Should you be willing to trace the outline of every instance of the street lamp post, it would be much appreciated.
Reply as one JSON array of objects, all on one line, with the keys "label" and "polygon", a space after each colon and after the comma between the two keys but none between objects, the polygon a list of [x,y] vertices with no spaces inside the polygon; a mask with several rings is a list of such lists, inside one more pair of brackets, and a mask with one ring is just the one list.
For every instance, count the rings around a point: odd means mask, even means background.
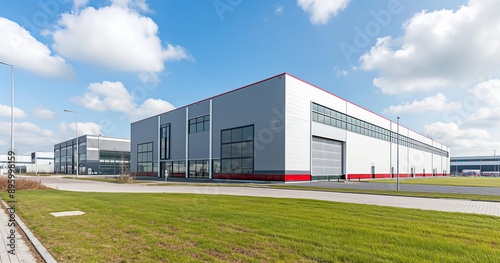
[{"label": "street lamp post", "polygon": [[399,191],[399,160],[399,143],[400,145],[399,138],[399,121],[400,117],[397,117],[397,191]]},{"label": "street lamp post", "polygon": [[75,122],[76,126],[75,130],[76,136],[76,178],[78,178],[79,170],[79,153],[78,149],[79,145],[78,138],[78,134],[77,117],[77,113],[76,111],[68,110],[65,109],[64,111],[67,112],[71,112],[75,113]]},{"label": "street lamp post", "polygon": [[113,166],[114,170],[113,168],[114,177],[116,178],[116,173],[115,169],[116,165],[116,148],[114,148],[114,159]]},{"label": "street lamp post", "polygon": [[13,75],[14,66],[10,64],[3,62],[0,61],[0,65],[1,64],[11,67],[11,152],[15,153],[14,152],[14,73]]}]

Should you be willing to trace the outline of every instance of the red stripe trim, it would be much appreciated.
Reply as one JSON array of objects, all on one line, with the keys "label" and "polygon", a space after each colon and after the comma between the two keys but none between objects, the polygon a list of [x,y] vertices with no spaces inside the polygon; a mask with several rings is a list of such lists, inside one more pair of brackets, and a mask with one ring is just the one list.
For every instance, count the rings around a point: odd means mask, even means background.
[{"label": "red stripe trim", "polygon": [[132,175],[139,176],[150,176],[157,177],[158,175],[158,173],[134,173],[136,174],[132,173]]},{"label": "red stripe trim", "polygon": [[277,175],[255,174],[213,174],[212,178],[215,179],[219,179],[242,180],[252,180],[273,181],[310,181],[311,178],[310,175]]},{"label": "red stripe trim", "polygon": [[285,175],[285,181],[310,181],[311,179],[311,175]]}]

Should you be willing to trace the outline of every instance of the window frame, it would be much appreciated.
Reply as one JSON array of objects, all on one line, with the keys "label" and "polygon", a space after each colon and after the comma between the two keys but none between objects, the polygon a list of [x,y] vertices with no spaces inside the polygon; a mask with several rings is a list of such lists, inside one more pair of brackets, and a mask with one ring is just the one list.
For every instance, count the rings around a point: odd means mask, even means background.
[{"label": "window frame", "polygon": [[[137,144],[137,172],[140,173],[153,173],[154,169],[153,154],[153,142],[151,141],[152,142],[148,142]],[[143,164],[151,164],[147,166],[150,167],[150,171],[145,171]],[[148,160],[149,154],[150,152],[151,154],[151,161]],[[139,171],[139,166],[143,167],[143,171]],[[142,156],[146,156],[146,161],[143,160]],[[151,145],[151,149],[149,149],[149,145]],[[140,159],[139,155],[140,156],[142,157]],[[143,147],[146,146],[145,148]]]},{"label": "window frame", "polygon": [[[220,137],[221,135],[220,160],[220,173],[225,174],[253,174],[255,171],[254,167],[255,163],[255,151],[254,147],[255,139],[255,128],[253,124],[242,126],[221,130]],[[223,133],[227,136],[226,132],[231,132],[230,141],[223,140]],[[252,166],[245,170],[241,164],[250,162]],[[233,148],[239,149],[238,153],[237,155],[233,155]],[[232,164],[236,164],[239,163],[239,169],[235,170]],[[233,131],[239,132],[239,136],[233,137]],[[229,155],[225,151],[223,155],[223,149],[230,149]],[[251,137],[248,130],[244,129],[251,129]],[[225,167],[229,165],[229,167]]]},{"label": "window frame", "polygon": [[[197,133],[208,131],[210,130],[210,114],[205,114],[207,115],[197,116],[199,117],[190,118],[188,121],[188,134],[192,134]],[[198,130],[198,127],[201,127],[201,130]]]}]

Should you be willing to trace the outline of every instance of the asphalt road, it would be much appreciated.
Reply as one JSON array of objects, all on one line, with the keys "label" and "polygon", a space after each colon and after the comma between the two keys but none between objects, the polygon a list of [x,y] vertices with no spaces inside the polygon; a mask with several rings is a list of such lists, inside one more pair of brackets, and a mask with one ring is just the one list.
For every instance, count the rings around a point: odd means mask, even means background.
[{"label": "asphalt road", "polygon": [[[496,187],[481,187],[459,186],[428,185],[408,184],[400,184],[400,191],[424,192],[443,193],[477,194],[478,195],[500,195],[500,188]],[[316,187],[349,189],[372,190],[396,190],[396,184],[392,183],[359,182],[355,182],[346,182],[342,183],[334,182],[317,182],[295,183],[292,185],[309,186]]]}]

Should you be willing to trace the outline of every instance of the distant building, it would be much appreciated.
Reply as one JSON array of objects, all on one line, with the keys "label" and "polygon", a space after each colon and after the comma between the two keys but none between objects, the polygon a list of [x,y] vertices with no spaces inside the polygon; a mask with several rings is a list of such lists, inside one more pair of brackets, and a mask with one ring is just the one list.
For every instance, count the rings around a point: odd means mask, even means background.
[{"label": "distant building", "polygon": [[[50,152],[34,152],[27,156],[20,155],[16,155],[15,158],[16,173],[19,174],[29,173],[40,174],[49,174],[54,172],[54,153]],[[0,155],[0,174],[8,174],[8,155]]]},{"label": "distant building", "polygon": [[288,74],[284,73],[232,91],[132,123],[131,128],[131,172],[140,175],[163,177],[167,176],[189,178],[261,180],[277,181],[322,180],[340,177],[348,179],[369,178],[389,178],[397,176],[398,162],[400,177],[444,176],[450,174],[449,148],[444,145],[348,101]]},{"label": "distant building", "polygon": [[450,157],[450,166],[452,174],[462,173],[463,170],[479,170],[482,172],[496,172],[500,171],[500,156],[471,156],[467,157]]},{"label": "distant building", "polygon": [[[96,174],[111,175],[120,173],[120,168],[124,166],[129,167],[130,157],[130,139],[90,135],[78,136],[79,147],[79,174],[85,175]],[[70,174],[76,174],[76,139],[72,139],[54,145],[54,169],[55,173]]]}]

